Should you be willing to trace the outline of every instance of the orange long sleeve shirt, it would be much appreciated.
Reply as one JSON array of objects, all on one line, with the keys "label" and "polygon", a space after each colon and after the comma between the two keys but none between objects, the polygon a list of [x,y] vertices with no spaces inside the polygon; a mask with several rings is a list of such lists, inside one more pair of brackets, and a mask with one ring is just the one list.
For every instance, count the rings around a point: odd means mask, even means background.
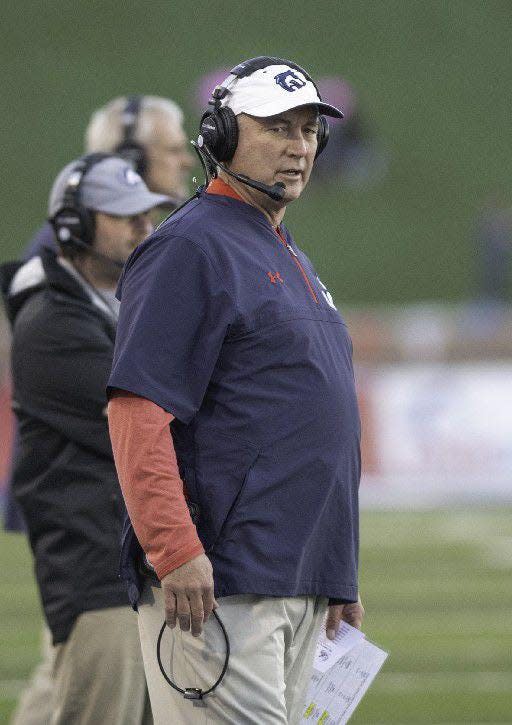
[{"label": "orange long sleeve shirt", "polygon": [[179,475],[176,457],[169,428],[173,416],[149,400],[125,391],[117,391],[112,397],[108,406],[109,427],[117,472],[127,509],[138,539],[159,579],[204,551],[186,503],[183,483]]}]

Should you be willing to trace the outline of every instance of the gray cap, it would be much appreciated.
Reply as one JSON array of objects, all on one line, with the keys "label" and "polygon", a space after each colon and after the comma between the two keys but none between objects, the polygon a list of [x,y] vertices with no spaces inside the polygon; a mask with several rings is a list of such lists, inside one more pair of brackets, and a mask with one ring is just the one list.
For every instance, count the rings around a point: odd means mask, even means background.
[{"label": "gray cap", "polygon": [[[87,209],[117,216],[132,216],[142,213],[162,204],[168,204],[171,200],[167,196],[150,192],[142,178],[133,169],[131,165],[121,158],[109,157],[95,164],[84,176],[80,185],[80,204]],[[79,160],[75,160],[66,166],[60,173],[54,183],[50,194],[48,208],[49,217],[52,218],[63,206],[64,195],[68,181]]]}]

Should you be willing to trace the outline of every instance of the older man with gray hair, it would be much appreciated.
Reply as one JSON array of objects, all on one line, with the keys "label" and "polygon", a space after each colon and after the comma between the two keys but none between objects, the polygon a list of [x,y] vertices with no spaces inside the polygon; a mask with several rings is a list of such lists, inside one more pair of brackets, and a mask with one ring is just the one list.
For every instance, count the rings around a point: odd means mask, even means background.
[{"label": "older man with gray hair", "polygon": [[85,147],[88,152],[100,151],[117,153],[133,162],[136,170],[144,179],[149,189],[157,193],[162,193],[178,199],[186,197],[188,192],[188,176],[193,160],[183,126],[183,113],[180,107],[170,99],[149,95],[122,96],[114,99],[93,113],[85,134]]}]

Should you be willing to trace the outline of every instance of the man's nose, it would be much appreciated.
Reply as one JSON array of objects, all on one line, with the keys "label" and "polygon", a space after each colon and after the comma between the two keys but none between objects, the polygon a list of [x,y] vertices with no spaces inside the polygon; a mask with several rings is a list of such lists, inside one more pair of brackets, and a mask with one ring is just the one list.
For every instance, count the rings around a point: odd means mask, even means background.
[{"label": "man's nose", "polygon": [[298,157],[303,157],[307,155],[309,147],[306,139],[303,134],[298,132],[289,137],[288,151],[290,155]]}]

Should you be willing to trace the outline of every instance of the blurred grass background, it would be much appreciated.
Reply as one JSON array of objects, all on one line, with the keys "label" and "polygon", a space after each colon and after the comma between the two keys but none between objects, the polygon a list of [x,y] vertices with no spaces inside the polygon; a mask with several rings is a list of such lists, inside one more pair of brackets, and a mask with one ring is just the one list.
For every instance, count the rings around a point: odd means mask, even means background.
[{"label": "blurred grass background", "polygon": [[[368,637],[390,652],[389,658],[350,722],[362,724],[409,725],[413,723],[512,723],[512,705],[510,661],[512,649],[512,509],[505,508],[487,509],[404,512],[362,512],[361,589],[367,613],[364,628]],[[24,536],[0,534],[0,566],[2,573],[0,602],[0,722],[6,721],[22,684],[38,657],[41,616],[32,574],[31,559]]]},{"label": "blurred grass background", "polygon": [[176,0],[71,3],[59,0],[6,3],[1,11],[3,32],[0,72],[3,103],[2,205],[3,218],[0,260],[18,253],[44,216],[49,188],[60,167],[81,152],[83,132],[91,111],[116,95],[138,92],[169,96],[184,104],[190,136],[196,134],[197,116],[192,117],[191,90],[203,72],[264,53],[293,58],[316,76],[341,75],[356,87],[363,112],[390,159],[389,172],[381,183],[364,191],[345,189],[340,183],[310,187],[302,201],[287,211],[287,221],[298,241],[314,258],[319,274],[340,302],[360,303],[393,302],[430,298],[456,300],[472,294],[474,258],[470,235],[475,213],[485,196],[499,186],[509,189],[512,152],[510,65],[512,6],[508,0],[324,0],[320,3],[261,0],[255,3],[218,0],[214,4]]}]

